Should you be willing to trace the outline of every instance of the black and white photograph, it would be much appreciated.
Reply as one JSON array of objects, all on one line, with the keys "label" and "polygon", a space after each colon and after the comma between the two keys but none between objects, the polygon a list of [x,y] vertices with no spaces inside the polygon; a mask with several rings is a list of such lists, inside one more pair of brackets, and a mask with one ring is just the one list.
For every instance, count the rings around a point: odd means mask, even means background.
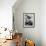
[{"label": "black and white photograph", "polygon": [[35,13],[24,13],[23,16],[23,26],[26,27],[34,28],[35,26]]}]

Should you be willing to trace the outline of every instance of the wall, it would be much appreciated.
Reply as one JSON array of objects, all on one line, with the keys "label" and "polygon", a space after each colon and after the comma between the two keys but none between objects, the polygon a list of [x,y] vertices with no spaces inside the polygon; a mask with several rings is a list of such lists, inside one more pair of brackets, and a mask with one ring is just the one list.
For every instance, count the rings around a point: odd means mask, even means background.
[{"label": "wall", "polygon": [[[41,27],[40,27],[40,16],[41,16],[41,0],[22,0],[22,2],[20,4],[17,3],[13,6],[14,19],[15,19],[15,27],[18,30],[18,32],[20,32],[23,33],[23,37],[26,39],[27,38],[27,39],[30,39],[35,41],[36,46],[41,46],[41,29],[40,29]],[[23,13],[35,13],[35,28],[25,28],[23,27]],[[17,8],[16,5],[17,5]],[[18,4],[18,5],[17,4]]]},{"label": "wall", "polygon": [[42,40],[41,38],[42,42],[42,46],[46,46],[46,0],[42,0],[41,3],[41,14],[40,19],[41,31],[41,36]]},{"label": "wall", "polygon": [[12,29],[12,8],[13,4],[17,1],[15,0],[0,0],[0,27],[6,27],[10,29]]}]

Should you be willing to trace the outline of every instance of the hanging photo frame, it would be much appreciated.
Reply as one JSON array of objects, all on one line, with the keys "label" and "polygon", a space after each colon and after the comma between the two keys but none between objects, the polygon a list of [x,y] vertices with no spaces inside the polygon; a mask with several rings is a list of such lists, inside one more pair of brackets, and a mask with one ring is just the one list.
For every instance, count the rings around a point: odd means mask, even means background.
[{"label": "hanging photo frame", "polygon": [[23,13],[23,27],[28,28],[34,28],[35,26],[35,13]]}]

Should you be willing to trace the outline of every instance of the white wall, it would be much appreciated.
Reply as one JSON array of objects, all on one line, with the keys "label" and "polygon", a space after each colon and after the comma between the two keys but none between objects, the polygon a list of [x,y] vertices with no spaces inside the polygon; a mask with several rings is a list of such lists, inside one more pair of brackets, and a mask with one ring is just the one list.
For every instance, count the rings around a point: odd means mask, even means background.
[{"label": "white wall", "polygon": [[17,0],[0,0],[0,27],[6,27],[10,29],[12,28],[12,7],[16,1]]},{"label": "white wall", "polygon": [[[18,4],[16,8],[16,5],[14,5],[13,10],[14,14],[15,18],[14,16],[15,22],[15,28],[19,31],[17,32],[22,32],[25,39],[26,38],[31,39],[35,41],[36,46],[41,46],[41,31],[40,22],[41,10],[41,0],[23,0],[19,5]],[[24,28],[23,25],[23,13],[35,13],[35,28]],[[17,4],[17,3],[16,2],[16,4]]]},{"label": "white wall", "polygon": [[41,3],[41,14],[40,21],[41,25],[40,23],[41,27],[41,36],[42,40],[41,38],[42,42],[42,46],[46,46],[46,0],[42,0]]}]

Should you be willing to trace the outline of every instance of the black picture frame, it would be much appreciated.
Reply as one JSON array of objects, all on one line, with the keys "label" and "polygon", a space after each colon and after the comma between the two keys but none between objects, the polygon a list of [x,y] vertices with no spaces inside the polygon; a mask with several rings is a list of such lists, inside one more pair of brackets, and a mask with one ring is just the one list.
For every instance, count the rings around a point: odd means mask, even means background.
[{"label": "black picture frame", "polygon": [[23,27],[26,28],[34,28],[35,26],[35,13],[23,13]]}]

